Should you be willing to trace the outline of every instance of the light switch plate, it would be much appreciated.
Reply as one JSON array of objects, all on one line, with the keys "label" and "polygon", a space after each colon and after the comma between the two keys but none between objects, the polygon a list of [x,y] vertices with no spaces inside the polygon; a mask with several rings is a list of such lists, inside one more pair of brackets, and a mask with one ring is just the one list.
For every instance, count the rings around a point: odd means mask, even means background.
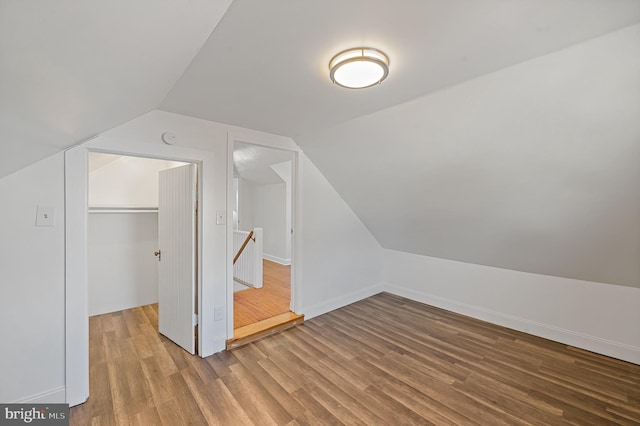
[{"label": "light switch plate", "polygon": [[36,226],[54,226],[54,207],[50,206],[37,206]]},{"label": "light switch plate", "polygon": [[224,225],[226,221],[226,215],[224,210],[220,210],[216,211],[216,224],[219,225]]}]

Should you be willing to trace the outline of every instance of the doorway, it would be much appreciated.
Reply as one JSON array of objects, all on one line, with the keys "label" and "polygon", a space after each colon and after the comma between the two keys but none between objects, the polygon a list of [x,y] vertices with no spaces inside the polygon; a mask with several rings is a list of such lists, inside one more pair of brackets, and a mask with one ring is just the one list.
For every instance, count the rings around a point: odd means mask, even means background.
[{"label": "doorway", "polygon": [[[157,331],[190,353],[195,354],[195,340],[193,316],[196,311],[196,226],[195,205],[197,177],[194,164],[167,160],[90,152],[88,156],[88,294],[90,317],[150,305],[159,311]],[[161,255],[164,249],[164,260]]]},{"label": "doorway", "polygon": [[[230,200],[234,244],[232,256],[233,261],[233,339],[262,330],[266,323],[272,327],[303,317],[294,314],[295,308],[292,296],[294,259],[292,242],[295,168],[296,152],[238,141],[232,141],[232,160],[233,182]],[[260,277],[254,281],[245,278],[246,273],[239,270],[236,260],[243,263],[243,257],[259,256]]]},{"label": "doorway", "polygon": [[[88,273],[87,235],[88,221],[88,152],[94,152],[186,162],[197,164],[199,211],[213,212],[215,178],[213,153],[176,146],[159,148],[145,143],[136,144],[97,140],[68,150],[65,155],[65,222],[74,225],[65,227],[65,243],[66,318],[65,322],[66,336],[66,400],[72,406],[85,402],[89,396],[89,314],[87,281]],[[205,318],[198,326],[198,355],[204,357],[223,349],[225,340],[216,336],[213,320],[214,293],[211,289],[211,265],[203,265],[201,258],[211,258],[215,250],[215,221],[214,215],[200,214],[197,221],[197,246],[198,250],[197,269],[197,301],[198,315]]]}]

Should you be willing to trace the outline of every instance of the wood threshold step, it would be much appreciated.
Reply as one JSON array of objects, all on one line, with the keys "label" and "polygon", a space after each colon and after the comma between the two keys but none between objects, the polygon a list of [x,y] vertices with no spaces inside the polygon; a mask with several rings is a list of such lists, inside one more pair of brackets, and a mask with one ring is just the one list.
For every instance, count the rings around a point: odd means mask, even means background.
[{"label": "wood threshold step", "polygon": [[226,342],[226,349],[230,350],[249,343],[269,335],[274,334],[301,324],[304,322],[304,315],[293,313],[295,312],[288,312],[258,322],[234,329],[234,337]]}]

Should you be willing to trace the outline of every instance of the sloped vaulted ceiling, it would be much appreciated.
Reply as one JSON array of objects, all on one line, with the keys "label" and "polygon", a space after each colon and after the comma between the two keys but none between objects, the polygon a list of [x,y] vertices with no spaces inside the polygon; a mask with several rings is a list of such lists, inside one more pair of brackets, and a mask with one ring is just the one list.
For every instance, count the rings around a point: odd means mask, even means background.
[{"label": "sloped vaulted ceiling", "polygon": [[198,52],[225,12],[231,0],[194,0],[186,1],[164,0],[119,0],[97,1],[73,0],[0,0],[0,127],[3,139],[0,143],[0,177],[156,108]]},{"label": "sloped vaulted ceiling", "polygon": [[529,272],[640,287],[640,24],[594,40],[484,76],[422,98],[337,125],[305,138],[304,148],[385,248]]},{"label": "sloped vaulted ceiling", "polygon": [[[303,1],[297,0],[151,1],[84,2],[80,0],[44,1],[0,0],[0,124],[6,138],[0,145],[0,176],[154,108],[293,137],[385,248],[517,270],[640,287],[640,66],[640,1],[636,0],[347,0]],[[329,82],[327,64],[335,52],[363,44],[383,50],[391,57],[391,75],[381,86],[359,91],[341,89]]]},{"label": "sloped vaulted ceiling", "polygon": [[[280,0],[234,0],[212,36],[160,106],[164,110],[289,136],[304,145],[306,136],[330,126],[402,103],[436,91],[640,22],[640,0],[456,0],[332,0],[318,1]],[[391,62],[391,75],[383,84],[370,90],[344,90],[332,84],[328,77],[328,64],[332,56],[344,49],[361,45],[377,47],[387,53]]]},{"label": "sloped vaulted ceiling", "polygon": [[[385,248],[455,260],[543,274],[640,287],[640,25],[640,2],[599,0],[445,1],[330,0],[322,2],[236,0],[208,42],[161,105],[161,109],[291,136],[305,151]],[[384,50],[391,58],[390,77],[380,86],[360,91],[346,90],[330,84],[327,65],[333,54],[360,44]]]}]

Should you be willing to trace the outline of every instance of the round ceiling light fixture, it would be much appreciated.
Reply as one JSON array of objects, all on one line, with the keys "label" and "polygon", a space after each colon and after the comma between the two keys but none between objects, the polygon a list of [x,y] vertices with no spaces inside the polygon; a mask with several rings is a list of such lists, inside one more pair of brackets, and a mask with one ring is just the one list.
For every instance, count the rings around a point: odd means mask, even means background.
[{"label": "round ceiling light fixture", "polygon": [[361,47],[345,50],[335,55],[331,60],[329,64],[330,72],[330,78],[334,83],[346,88],[357,89],[370,87],[381,83],[387,76],[389,72],[389,58],[382,52],[374,48]]}]

